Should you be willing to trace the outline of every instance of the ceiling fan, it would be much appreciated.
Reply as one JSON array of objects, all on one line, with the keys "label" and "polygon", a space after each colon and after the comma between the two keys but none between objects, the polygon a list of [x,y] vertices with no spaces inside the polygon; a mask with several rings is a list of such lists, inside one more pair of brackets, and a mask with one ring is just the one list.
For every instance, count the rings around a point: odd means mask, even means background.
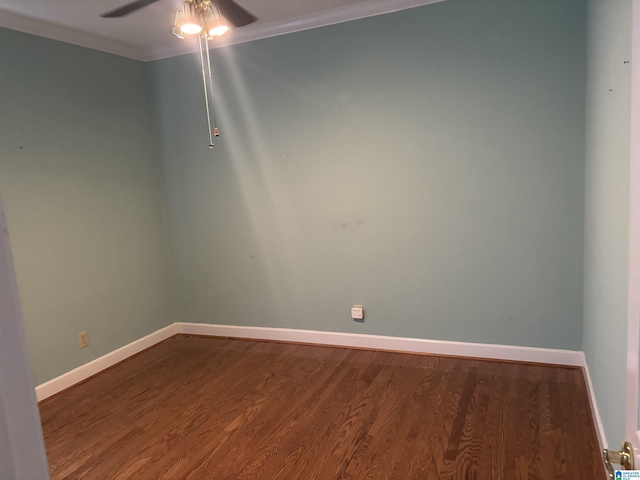
[{"label": "ceiling fan", "polygon": [[[225,20],[237,27],[245,26],[256,21],[258,19],[232,0],[183,0],[181,7],[175,11],[171,33],[181,39],[192,37],[197,37],[199,46],[207,120],[208,124],[209,148],[214,148],[213,138],[219,136],[213,102],[213,86],[211,62],[209,50],[209,41],[225,34],[230,29]],[[154,3],[159,0],[136,0],[100,16],[106,18],[116,18],[124,16]]]},{"label": "ceiling fan", "polygon": [[[249,24],[255,22],[257,18],[238,4],[233,0],[187,0],[188,3],[194,6],[196,10],[204,10],[212,4],[216,6],[222,15],[232,24],[237,27],[241,27]],[[100,16],[104,18],[116,18],[125,16],[160,0],[137,0],[102,14]]]}]

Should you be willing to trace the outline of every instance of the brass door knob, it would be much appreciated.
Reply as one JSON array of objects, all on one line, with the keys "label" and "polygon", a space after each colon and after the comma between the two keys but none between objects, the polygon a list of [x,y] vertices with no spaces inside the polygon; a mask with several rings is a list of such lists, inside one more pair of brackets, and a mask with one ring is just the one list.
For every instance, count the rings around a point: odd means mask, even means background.
[{"label": "brass door knob", "polygon": [[630,442],[625,441],[622,445],[621,451],[613,452],[606,449],[603,450],[603,458],[610,479],[614,479],[615,474],[615,470],[612,465],[612,463],[621,465],[622,470],[634,470],[634,457],[633,448]]}]

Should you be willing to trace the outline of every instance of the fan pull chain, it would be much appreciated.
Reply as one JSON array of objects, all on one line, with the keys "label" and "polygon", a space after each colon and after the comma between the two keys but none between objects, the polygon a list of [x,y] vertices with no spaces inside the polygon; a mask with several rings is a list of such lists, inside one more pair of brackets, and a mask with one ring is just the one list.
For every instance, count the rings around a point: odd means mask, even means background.
[{"label": "fan pull chain", "polygon": [[[210,142],[209,144],[209,148],[214,148],[215,146],[213,142],[210,113],[209,102],[205,69],[203,50],[203,36],[198,37],[202,69],[203,83],[205,100],[207,119],[208,123],[209,137]],[[206,36],[204,40],[206,43]],[[207,52],[208,55],[208,49]]]},{"label": "fan pull chain", "polygon": [[213,116],[214,131],[213,132],[215,137],[219,136],[219,131],[217,127],[217,122],[215,110],[214,105],[215,105],[213,89],[212,78],[211,63],[210,58],[210,54],[208,42],[208,39],[205,35],[205,43],[207,58],[208,71],[209,81],[209,85],[210,89],[209,92],[211,100],[211,104],[212,104],[211,108]]}]

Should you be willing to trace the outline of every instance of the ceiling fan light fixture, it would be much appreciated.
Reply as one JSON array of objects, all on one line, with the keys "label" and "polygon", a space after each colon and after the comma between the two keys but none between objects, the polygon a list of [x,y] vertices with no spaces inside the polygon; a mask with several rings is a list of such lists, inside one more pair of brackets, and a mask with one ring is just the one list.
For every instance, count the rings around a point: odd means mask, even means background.
[{"label": "ceiling fan light fixture", "polygon": [[204,15],[205,34],[210,40],[216,37],[218,37],[224,34],[230,30],[230,28],[221,14],[217,5],[211,3],[207,8]]},{"label": "ceiling fan light fixture", "polygon": [[180,27],[181,33],[186,36],[193,35],[200,33],[202,31],[202,27],[196,23],[186,23]]},{"label": "ceiling fan light fixture", "polygon": [[[183,0],[182,6],[175,11],[172,32],[177,38],[197,37],[198,41],[202,74],[204,97],[209,139],[209,149],[214,147],[213,138],[220,135],[217,125],[213,99],[214,95],[209,41],[224,34],[230,30],[227,20],[235,26],[242,26],[253,22],[257,19],[232,0]],[[221,15],[223,10],[226,16]]]},{"label": "ceiling fan light fixture", "polygon": [[172,34],[181,39],[184,39],[185,37],[182,33],[180,27],[179,29],[179,25],[182,23],[183,13],[182,8],[178,8],[175,12],[174,16],[174,20],[172,25],[171,32]]},{"label": "ceiling fan light fixture", "polygon": [[208,29],[207,32],[207,36],[211,39],[218,37],[225,34],[225,33],[229,31],[229,27],[225,24],[220,24],[215,26]]},{"label": "ceiling fan light fixture", "polygon": [[[229,24],[239,28],[254,22],[258,19],[233,0],[179,0],[183,3],[174,13],[171,33],[182,40],[188,37],[196,37],[198,41],[202,71],[203,86],[209,138],[209,147],[214,148],[213,137],[219,136],[215,114],[213,97],[214,95],[209,41],[224,34],[230,30]],[[128,4],[114,10],[106,12],[100,16],[106,18],[119,18],[134,12],[160,0],[130,0]]]},{"label": "ceiling fan light fixture", "polygon": [[185,2],[181,8],[176,11],[174,18],[174,24],[172,30],[176,36],[182,38],[198,34],[203,30],[202,22],[195,5],[190,2]]}]

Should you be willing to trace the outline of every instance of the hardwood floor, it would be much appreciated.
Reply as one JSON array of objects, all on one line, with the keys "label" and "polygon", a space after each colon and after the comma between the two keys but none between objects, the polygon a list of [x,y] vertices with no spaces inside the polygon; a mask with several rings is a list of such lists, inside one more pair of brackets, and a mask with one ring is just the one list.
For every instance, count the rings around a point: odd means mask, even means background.
[{"label": "hardwood floor", "polygon": [[200,337],[176,336],[40,404],[40,409],[52,479],[409,479],[511,480],[516,479],[605,479],[588,405],[585,386],[580,369],[490,361]]}]

